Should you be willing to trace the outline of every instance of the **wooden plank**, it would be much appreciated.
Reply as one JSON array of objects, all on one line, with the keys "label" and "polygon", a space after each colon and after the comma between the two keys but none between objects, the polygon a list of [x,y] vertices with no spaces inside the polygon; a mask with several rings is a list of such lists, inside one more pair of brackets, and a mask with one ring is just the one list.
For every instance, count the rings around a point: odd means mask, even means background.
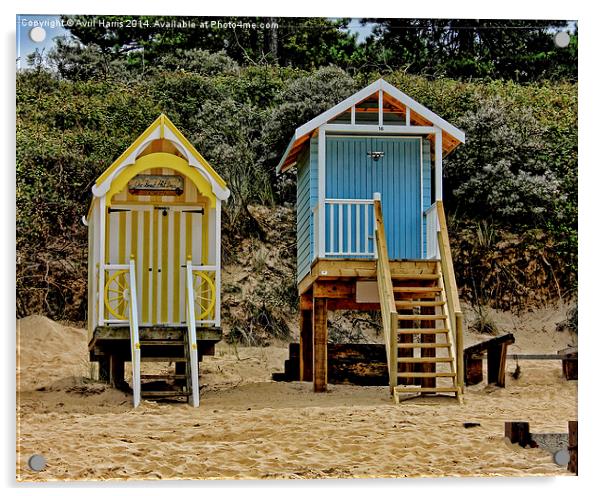
[{"label": "wooden plank", "polygon": [[397,375],[400,377],[415,378],[423,378],[422,386],[428,388],[432,388],[437,387],[433,385],[431,386],[424,386],[424,379],[434,379],[440,377],[454,377],[456,373],[448,372],[401,372]]},{"label": "wooden plank", "polygon": [[502,343],[513,344],[515,341],[513,334],[509,333],[504,335],[493,338],[476,344],[466,348],[465,347],[464,354],[468,356],[475,355],[487,351],[490,346],[494,346]]},{"label": "wooden plank", "polygon": [[397,347],[401,349],[416,348],[420,349],[425,348],[449,348],[451,343],[399,343]]},{"label": "wooden plank", "polygon": [[489,346],[487,352],[488,384],[495,384],[500,387],[505,387],[506,352],[508,344],[506,341]]},{"label": "wooden plank", "polygon": [[325,281],[316,281],[313,286],[313,298],[332,298],[355,299],[355,282],[351,281],[344,281],[338,280],[333,282]]},{"label": "wooden plank", "polygon": [[125,371],[123,358],[114,354],[110,356],[109,360],[110,366],[110,376],[109,381],[112,386],[116,388],[122,388],[125,382],[124,370]]},{"label": "wooden plank", "polygon": [[403,314],[398,316],[398,321],[428,321],[430,322],[438,320],[445,320],[448,318],[444,315],[407,315]]},{"label": "wooden plank", "polygon": [[400,301],[396,301],[396,307],[399,309],[419,307],[423,308],[424,307],[435,307],[444,305],[444,301],[424,301],[416,300],[418,301],[405,300]]},{"label": "wooden plank", "polygon": [[[421,381],[422,387],[428,388],[432,388],[436,387],[436,376],[425,375]],[[438,332],[428,332],[420,335],[421,343],[435,343]],[[436,357],[436,348],[421,348],[421,357],[424,358],[432,359]],[[422,365],[422,372],[431,374],[436,372],[436,362],[424,362]],[[426,319],[421,322],[421,326],[425,331],[433,329],[436,331],[440,330],[435,328],[436,324],[435,320],[426,320]],[[421,309],[421,310],[426,318],[435,316],[435,307],[427,307]]]},{"label": "wooden plank", "polygon": [[[565,360],[566,358],[560,355],[550,354],[508,354],[506,359],[515,360]],[[567,360],[576,360],[576,358],[570,358]]]},{"label": "wooden plank", "polygon": [[454,360],[450,357],[432,357],[409,357],[399,358],[399,363],[448,363]]},{"label": "wooden plank", "polygon": [[423,334],[427,335],[432,334],[436,335],[437,334],[447,333],[447,328],[428,328],[430,329],[422,328],[413,328],[411,329],[398,329],[398,334],[410,334],[414,335]]},{"label": "wooden plank", "polygon": [[529,422],[516,422],[513,421],[509,422],[505,422],[505,437],[508,438],[510,442],[514,444],[518,443],[522,448],[533,445],[533,441],[531,435],[529,426]]},{"label": "wooden plank", "polygon": [[313,370],[313,378],[314,392],[326,392],[327,388],[327,299],[323,298],[314,298],[313,321],[313,357],[314,361]]},{"label": "wooden plank", "polygon": [[395,392],[404,394],[405,393],[439,393],[444,392],[453,393],[457,393],[458,389],[457,387],[445,387],[427,388],[423,388],[419,386],[399,386],[395,388]]},{"label": "wooden plank", "polygon": [[578,476],[578,421],[568,421],[568,435],[569,433],[568,447],[570,458],[569,463],[567,467],[568,470]]},{"label": "wooden plank", "polygon": [[475,385],[481,383],[483,380],[483,359],[465,355],[464,358],[465,367],[464,368],[464,382],[468,385]]},{"label": "wooden plank", "polygon": [[422,286],[411,287],[393,286],[393,292],[398,293],[440,293],[443,289],[440,287],[420,287]]},{"label": "wooden plank", "polygon": [[313,310],[301,310],[300,315],[300,352],[299,356],[300,360],[299,365],[301,381],[312,381],[313,375],[313,338],[312,334],[313,318]]}]

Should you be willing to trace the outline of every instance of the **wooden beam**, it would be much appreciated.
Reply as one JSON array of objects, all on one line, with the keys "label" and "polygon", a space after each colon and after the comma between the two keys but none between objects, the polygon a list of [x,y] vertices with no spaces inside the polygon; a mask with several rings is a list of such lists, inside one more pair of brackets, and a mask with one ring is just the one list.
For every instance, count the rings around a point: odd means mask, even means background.
[{"label": "wooden beam", "polygon": [[568,448],[570,456],[570,460],[567,469],[576,475],[578,475],[578,421],[568,421],[568,432],[569,436],[568,443]]},{"label": "wooden beam", "polygon": [[299,380],[304,381],[312,381],[313,373],[313,338],[312,334],[313,330],[313,310],[301,310],[300,315],[300,343],[299,368],[300,375]]},{"label": "wooden beam", "polygon": [[509,439],[512,444],[518,443],[523,448],[533,445],[533,442],[529,428],[529,422],[505,422],[505,437]]},{"label": "wooden beam", "polygon": [[351,299],[355,300],[355,281],[347,281],[338,280],[334,281],[316,281],[313,285],[313,298],[338,298]]},{"label": "wooden beam", "polygon": [[314,392],[326,392],[327,388],[327,299],[323,298],[314,298],[313,321],[313,357],[314,361],[313,372],[313,378]]},{"label": "wooden beam", "polygon": [[112,386],[116,388],[122,388],[125,382],[124,372],[125,370],[124,365],[124,361],[123,357],[113,354],[109,356],[110,370],[110,376],[109,381]]}]

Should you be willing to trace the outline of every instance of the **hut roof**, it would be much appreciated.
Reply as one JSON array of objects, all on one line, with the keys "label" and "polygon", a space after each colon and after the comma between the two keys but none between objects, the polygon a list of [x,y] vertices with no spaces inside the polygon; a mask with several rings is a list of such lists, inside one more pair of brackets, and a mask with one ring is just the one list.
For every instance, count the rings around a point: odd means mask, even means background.
[{"label": "hut roof", "polygon": [[395,87],[381,78],[341,102],[328,110],[320,114],[305,124],[297,128],[277,168],[277,172],[283,172],[295,165],[298,157],[307,145],[314,131],[319,127],[351,109],[351,108],[376,96],[382,91],[383,95],[383,111],[405,113],[409,108],[410,112],[410,124],[416,126],[433,126],[442,129],[443,154],[447,155],[461,143],[465,143],[465,134],[457,128]]},{"label": "hut roof", "polygon": [[92,191],[95,197],[102,197],[109,191],[112,182],[125,167],[134,163],[153,140],[165,139],[171,142],[182,157],[187,160],[190,166],[198,170],[210,184],[213,192],[221,201],[227,199],[230,193],[225,182],[188,140],[165,115],[161,114],[103,173],[92,187]]}]

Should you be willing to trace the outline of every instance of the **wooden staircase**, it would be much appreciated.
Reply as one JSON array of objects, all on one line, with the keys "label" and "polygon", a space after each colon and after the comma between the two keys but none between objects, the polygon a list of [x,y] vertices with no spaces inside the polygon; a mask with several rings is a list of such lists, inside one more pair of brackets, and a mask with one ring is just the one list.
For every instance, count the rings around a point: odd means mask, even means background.
[{"label": "wooden staircase", "polygon": [[391,274],[393,292],[398,321],[396,346],[397,350],[397,385],[393,387],[393,394],[396,401],[403,399],[405,395],[452,393],[460,398],[461,392],[457,380],[454,340],[452,335],[445,290],[439,261],[431,263],[433,273],[401,274]]},{"label": "wooden staircase", "polygon": [[168,374],[141,374],[141,397],[147,399],[168,399],[188,401],[192,393],[192,383],[187,328],[170,328],[164,339],[140,340],[140,346],[141,356],[139,360],[143,363],[155,362],[167,363],[173,366],[172,372]]},{"label": "wooden staircase", "polygon": [[440,258],[413,266],[409,260],[404,272],[392,272],[388,257],[380,200],[375,200],[375,237],[377,253],[377,280],[387,355],[390,391],[396,402],[409,397],[428,394],[452,394],[462,402],[463,385],[462,338],[462,315],[456,285],[443,207],[440,201],[436,202],[438,222],[437,237]]}]

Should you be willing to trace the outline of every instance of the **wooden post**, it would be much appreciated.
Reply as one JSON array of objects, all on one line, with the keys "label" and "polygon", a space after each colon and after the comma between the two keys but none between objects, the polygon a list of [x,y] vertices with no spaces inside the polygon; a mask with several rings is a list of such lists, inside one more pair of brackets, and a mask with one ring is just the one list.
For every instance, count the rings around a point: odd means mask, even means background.
[{"label": "wooden post", "polygon": [[[419,372],[432,373],[436,372],[436,362],[431,363],[415,364],[416,365],[420,365],[423,367],[414,370]],[[436,378],[421,378],[421,384],[423,388],[432,388],[436,387]],[[421,357],[425,358],[428,357],[436,357],[436,348],[421,348]],[[436,334],[421,334],[421,343],[436,343]],[[421,327],[426,328],[436,328],[436,321],[422,321]],[[421,309],[421,313],[435,315],[435,307],[425,307]]]},{"label": "wooden post", "polygon": [[507,347],[509,345],[505,342],[491,346],[487,348],[488,383],[490,384],[494,383],[500,387],[505,387],[505,375]]},{"label": "wooden post", "polygon": [[327,388],[327,298],[314,298],[313,303],[313,357],[314,361],[313,372],[313,376],[314,392],[325,392]]},{"label": "wooden post", "polygon": [[[468,356],[464,356],[465,368],[464,378],[460,377],[459,380],[462,384],[465,383],[468,385],[472,385],[479,384],[483,379],[483,359],[480,357]],[[460,360],[457,361],[460,363]]]},{"label": "wooden post", "polygon": [[99,365],[99,381],[107,383],[110,383],[110,379],[111,375],[110,370],[110,356],[104,355],[99,357],[98,361]]},{"label": "wooden post", "polygon": [[300,310],[300,344],[299,361],[300,375],[299,380],[304,381],[312,381],[313,375],[313,341],[312,337],[313,315],[311,310]]},{"label": "wooden post", "polygon": [[[463,319],[462,314],[458,308],[455,315],[456,331],[456,370],[457,384],[461,389],[463,394],[465,382],[463,353],[464,348],[463,333]],[[482,360],[481,362],[481,381],[482,379]]]},{"label": "wooden post", "polygon": [[569,471],[578,475],[578,421],[568,421],[568,427],[569,435],[568,448],[570,455],[570,460],[567,468]]},{"label": "wooden post", "polygon": [[124,366],[124,361],[123,357],[113,354],[109,358],[109,369],[110,375],[109,382],[113,387],[118,388],[122,387],[125,381],[124,374],[125,369]]},{"label": "wooden post", "polygon": [[512,444],[517,443],[523,448],[531,445],[532,441],[528,422],[505,422],[505,437],[509,439]]}]

